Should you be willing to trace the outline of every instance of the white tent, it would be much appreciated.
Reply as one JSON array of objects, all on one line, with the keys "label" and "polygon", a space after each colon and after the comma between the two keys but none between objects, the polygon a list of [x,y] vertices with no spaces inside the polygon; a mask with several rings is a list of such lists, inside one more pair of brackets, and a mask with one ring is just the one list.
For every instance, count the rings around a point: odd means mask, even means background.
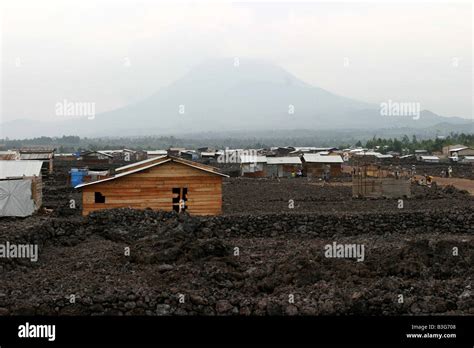
[{"label": "white tent", "polygon": [[20,179],[18,180],[0,180],[0,216],[12,216],[23,217],[32,215],[35,210],[35,203],[32,196],[32,179]]}]

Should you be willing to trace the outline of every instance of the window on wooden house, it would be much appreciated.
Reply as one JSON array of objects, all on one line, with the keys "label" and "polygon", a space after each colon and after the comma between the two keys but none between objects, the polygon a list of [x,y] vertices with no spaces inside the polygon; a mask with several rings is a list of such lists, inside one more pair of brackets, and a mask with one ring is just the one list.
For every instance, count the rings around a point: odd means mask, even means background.
[{"label": "window on wooden house", "polygon": [[105,203],[105,196],[104,196],[99,192],[95,192],[95,201],[93,202],[98,203]]}]

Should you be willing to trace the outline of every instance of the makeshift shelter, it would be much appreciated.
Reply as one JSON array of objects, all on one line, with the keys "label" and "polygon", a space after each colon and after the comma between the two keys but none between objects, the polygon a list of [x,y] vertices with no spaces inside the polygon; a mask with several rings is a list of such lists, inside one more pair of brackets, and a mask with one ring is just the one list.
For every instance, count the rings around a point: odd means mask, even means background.
[{"label": "makeshift shelter", "polygon": [[32,214],[41,207],[42,201],[42,189],[41,172],[42,162],[38,161],[26,161],[16,160],[14,161],[0,161],[0,216],[11,216],[24,217]]},{"label": "makeshift shelter", "polygon": [[40,161],[45,166],[44,169],[46,171],[50,174],[53,173],[53,165],[55,148],[51,147],[33,147],[29,148],[22,148],[19,150],[20,158],[18,159],[30,161],[32,160],[36,161]]},{"label": "makeshift shelter", "polygon": [[267,157],[266,175],[270,177],[291,177],[293,173],[297,173],[298,170],[301,170],[301,165],[302,163],[300,158],[296,156],[292,157]]},{"label": "makeshift shelter", "polygon": [[343,159],[338,155],[331,155],[309,154],[305,154],[301,157],[303,164],[303,172],[307,177],[320,178],[325,174],[332,176],[330,177],[340,176],[342,172],[342,167]]},{"label": "makeshift shelter", "polygon": [[247,177],[265,177],[265,166],[267,162],[266,156],[252,155],[240,155],[239,159],[241,166],[241,175]]}]

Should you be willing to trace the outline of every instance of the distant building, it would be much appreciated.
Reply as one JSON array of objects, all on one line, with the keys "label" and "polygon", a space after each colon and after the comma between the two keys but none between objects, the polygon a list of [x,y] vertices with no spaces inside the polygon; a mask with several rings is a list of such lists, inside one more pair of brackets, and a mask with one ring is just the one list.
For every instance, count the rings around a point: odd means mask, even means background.
[{"label": "distant building", "polygon": [[0,151],[0,160],[18,160],[20,159],[20,155],[18,151],[13,151],[7,150],[9,151]]},{"label": "distant building", "polygon": [[423,149],[418,149],[420,150],[415,150],[415,156],[417,160],[421,160],[421,156],[426,156],[428,155],[428,151]]},{"label": "distant building", "polygon": [[167,150],[148,150],[150,151],[146,151],[147,155],[147,159],[152,158],[163,156],[168,154]]},{"label": "distant building", "polygon": [[44,169],[48,171],[50,174],[53,173],[53,168],[54,170],[53,164],[55,148],[51,147],[33,147],[27,148],[25,147],[18,150],[20,155],[20,160],[28,160],[41,161],[44,166]]},{"label": "distant building", "polygon": [[66,161],[77,161],[78,157],[75,154],[71,153],[56,153],[54,154],[54,158],[55,160]]},{"label": "distant building", "polygon": [[267,161],[267,156],[251,155],[240,155],[241,175],[248,177],[265,177],[265,168]]},{"label": "distant building", "polygon": [[107,153],[103,151],[85,151],[81,153],[78,159],[78,160],[83,162],[81,163],[84,165],[94,165],[109,164],[113,163],[114,157],[112,154]]},{"label": "distant building", "polygon": [[291,177],[292,175],[297,173],[297,171],[302,169],[302,163],[300,158],[296,156],[291,157],[267,157],[266,168],[266,176],[271,177]]},{"label": "distant building", "polygon": [[172,156],[177,157],[181,155],[181,152],[187,151],[186,150],[185,148],[171,147],[167,150],[167,154],[170,156]]},{"label": "distant building", "polygon": [[474,163],[474,156],[464,156],[464,158],[462,160],[463,163]]},{"label": "distant building", "polygon": [[304,154],[301,158],[303,166],[303,172],[307,177],[322,178],[325,174],[329,174],[331,177],[340,176],[342,172],[342,167],[343,159],[338,155],[333,155],[325,156],[317,154],[311,154],[307,153],[309,154]]},{"label": "distant building", "polygon": [[443,147],[442,151],[443,155],[445,155],[451,158],[454,157],[474,156],[474,149],[468,147],[463,145],[451,145]]},{"label": "distant building", "polygon": [[438,156],[420,156],[420,161],[428,163],[439,163],[440,159]]}]

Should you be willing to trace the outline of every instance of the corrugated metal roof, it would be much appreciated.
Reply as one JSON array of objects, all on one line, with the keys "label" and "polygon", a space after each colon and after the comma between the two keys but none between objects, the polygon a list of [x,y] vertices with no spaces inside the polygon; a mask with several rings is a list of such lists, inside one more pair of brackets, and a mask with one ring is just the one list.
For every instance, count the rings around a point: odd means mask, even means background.
[{"label": "corrugated metal roof", "polygon": [[148,150],[150,151],[146,151],[148,155],[167,155],[167,150]]},{"label": "corrugated metal roof", "polygon": [[240,155],[240,162],[245,164],[248,163],[265,163],[267,162],[267,158],[266,156],[250,155]]},{"label": "corrugated metal roof", "polygon": [[80,156],[82,157],[91,155],[96,153],[102,155],[103,155],[109,158],[113,158],[113,155],[107,152],[104,152],[107,151],[113,151],[111,150],[105,150],[106,151],[86,151],[81,152]]},{"label": "corrugated metal roof", "polygon": [[53,157],[53,153],[21,153],[20,155],[20,159],[23,160],[48,160],[52,158]]},{"label": "corrugated metal roof", "polygon": [[209,157],[217,155],[216,154],[216,152],[201,152],[201,156],[209,156]]},{"label": "corrugated metal roof", "polygon": [[270,165],[289,164],[301,164],[301,160],[300,158],[295,156],[296,157],[267,157],[267,164]]},{"label": "corrugated metal roof", "polygon": [[134,167],[139,166],[143,164],[151,163],[160,159],[167,157],[166,155],[164,156],[159,156],[151,158],[137,162],[132,163],[128,165],[123,166],[115,169],[116,173],[117,172],[129,169]]},{"label": "corrugated metal roof", "polygon": [[303,157],[305,161],[305,162],[312,163],[343,163],[343,159],[338,155],[333,156],[329,155],[330,156],[324,156],[317,154],[304,154]]},{"label": "corrugated metal roof", "polygon": [[34,160],[30,161],[24,160],[8,160],[6,161],[0,161],[0,179],[4,179],[9,178],[27,176],[40,176],[41,172],[41,169],[43,162]]},{"label": "corrugated metal roof", "polygon": [[466,149],[468,149],[468,147],[465,146],[463,147],[450,148],[449,151],[450,152],[455,152],[460,151]]},{"label": "corrugated metal roof", "polygon": [[373,156],[377,158],[393,158],[393,156],[389,154],[382,154],[378,152],[370,151],[366,151],[368,152],[358,152],[354,154],[357,156]]}]

